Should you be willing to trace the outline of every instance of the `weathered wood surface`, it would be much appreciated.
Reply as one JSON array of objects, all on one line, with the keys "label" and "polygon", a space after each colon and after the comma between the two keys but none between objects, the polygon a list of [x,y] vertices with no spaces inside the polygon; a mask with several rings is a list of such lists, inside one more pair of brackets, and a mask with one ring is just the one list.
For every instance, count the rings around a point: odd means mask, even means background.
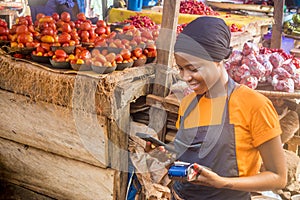
[{"label": "weathered wood surface", "polygon": [[[162,18],[162,22],[160,32],[157,41],[158,56],[157,57],[157,66],[155,75],[155,79],[152,93],[155,95],[165,97],[169,92],[172,80],[171,74],[167,72],[173,65],[173,50],[176,39],[176,34],[179,12],[180,1],[164,0],[163,13]],[[149,127],[153,128],[157,133],[159,139],[164,140],[166,131],[166,126],[167,116],[165,112],[160,109],[154,108],[156,107],[151,107],[149,113]]]},{"label": "weathered wood surface", "polygon": [[[123,71],[116,71],[107,75],[101,75],[90,72],[86,74],[83,72],[74,73],[74,71],[46,69],[47,68],[38,64],[26,62],[20,60],[16,60],[7,55],[0,54],[0,88],[27,96],[37,101],[38,100],[72,108],[81,109],[90,112],[95,112],[113,119],[119,108],[120,109],[138,97],[147,94],[149,89],[149,84],[154,76],[155,70],[155,65],[149,64],[142,67],[129,68]],[[117,98],[114,96],[119,94]]]},{"label": "weathered wood surface", "polygon": [[241,50],[242,49],[245,42],[251,41],[253,40],[253,36],[248,32],[247,31],[245,32],[237,32],[231,33],[231,40],[230,45],[233,49],[237,49]]},{"label": "weathered wood surface", "polygon": [[15,141],[22,144],[31,146],[39,149],[66,157],[71,158],[105,168],[110,164],[109,158],[115,158],[108,155],[108,123],[106,117],[94,114],[84,113],[79,110],[75,111],[68,108],[40,101],[36,102],[30,101],[30,98],[2,90],[0,90],[0,137]]},{"label": "weathered wood surface", "polygon": [[228,10],[245,10],[258,12],[267,13],[272,13],[274,10],[275,9],[271,6],[260,5],[246,4],[236,4],[232,3],[220,2],[209,1],[206,3],[214,8],[216,8]]},{"label": "weathered wood surface", "polygon": [[271,48],[281,48],[282,36],[282,28],[284,12],[283,11],[285,3],[285,0],[278,0],[274,1],[274,23],[272,26],[272,31],[271,44]]},{"label": "weathered wood surface", "polygon": [[162,97],[150,94],[148,96],[147,94],[146,103],[147,105],[157,107],[157,108],[165,110],[167,112],[173,113],[177,114],[178,113],[179,103],[180,103],[178,99],[177,99],[175,95],[170,95],[164,98]]},{"label": "weathered wood surface", "polygon": [[[115,188],[114,193],[117,199],[125,199],[127,182],[128,146],[129,115],[130,117],[129,105],[138,98],[148,94],[155,74],[155,65],[150,64],[140,67],[129,68],[122,71],[117,71],[110,74],[103,75],[92,72],[76,72],[68,70],[51,69],[33,62],[13,58],[0,51],[0,88],[4,91],[0,91],[0,106],[1,110],[0,137],[8,139],[26,145],[38,148],[66,158],[70,158],[102,168],[109,167],[119,171],[118,176],[114,177]],[[8,91],[19,94],[20,98],[12,94],[6,96]]]},{"label": "weathered wood surface", "polygon": [[47,195],[56,199],[65,200],[84,200],[104,200],[117,199],[114,195],[114,181],[115,177],[119,176],[119,172],[112,169],[104,169],[70,159],[46,152],[41,150],[8,140],[0,138],[0,176],[13,183],[30,189],[39,193]]}]

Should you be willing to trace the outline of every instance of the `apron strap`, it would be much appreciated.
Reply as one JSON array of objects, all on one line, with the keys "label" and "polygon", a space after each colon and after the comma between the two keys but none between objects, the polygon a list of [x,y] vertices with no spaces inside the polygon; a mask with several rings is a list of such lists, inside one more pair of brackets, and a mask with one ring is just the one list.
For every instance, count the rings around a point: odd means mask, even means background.
[{"label": "apron strap", "polygon": [[225,124],[228,123],[229,125],[229,117],[228,106],[230,97],[236,85],[234,81],[229,77],[228,84],[227,96],[226,100],[222,117],[222,122],[220,125],[208,126],[207,134],[206,135],[204,140],[200,148],[199,155],[199,159],[204,158],[214,147],[219,139],[222,132],[222,130]]},{"label": "apron strap", "polygon": [[196,106],[203,95],[203,94],[199,95],[196,95],[192,101],[189,105],[184,113],[184,114],[180,119],[180,128],[184,128],[184,121],[186,118]]}]

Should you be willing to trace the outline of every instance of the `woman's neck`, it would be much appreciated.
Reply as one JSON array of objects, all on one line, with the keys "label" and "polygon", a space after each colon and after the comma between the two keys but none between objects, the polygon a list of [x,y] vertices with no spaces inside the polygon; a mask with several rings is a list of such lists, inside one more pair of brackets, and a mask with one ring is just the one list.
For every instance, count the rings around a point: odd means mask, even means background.
[{"label": "woman's neck", "polygon": [[214,98],[223,96],[227,96],[228,82],[228,74],[224,68],[225,72],[225,74],[223,70],[219,80],[205,93],[205,97],[210,98]]}]

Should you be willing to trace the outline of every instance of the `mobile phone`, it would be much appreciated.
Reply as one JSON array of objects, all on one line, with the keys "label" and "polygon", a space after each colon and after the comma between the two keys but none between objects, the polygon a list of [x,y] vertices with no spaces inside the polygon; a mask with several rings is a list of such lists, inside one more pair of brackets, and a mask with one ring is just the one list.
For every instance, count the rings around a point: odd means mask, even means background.
[{"label": "mobile phone", "polygon": [[144,133],[137,132],[136,135],[137,136],[146,141],[148,141],[155,145],[156,146],[164,146],[165,149],[171,152],[176,153],[176,150],[165,143],[155,138],[148,134]]}]

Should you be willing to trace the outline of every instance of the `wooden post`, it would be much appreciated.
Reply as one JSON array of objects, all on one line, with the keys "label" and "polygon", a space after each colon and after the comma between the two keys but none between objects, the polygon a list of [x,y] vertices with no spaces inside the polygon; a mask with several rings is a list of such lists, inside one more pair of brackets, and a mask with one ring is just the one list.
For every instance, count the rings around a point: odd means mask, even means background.
[{"label": "wooden post", "polygon": [[168,93],[168,87],[170,83],[166,73],[169,67],[171,67],[173,63],[173,49],[176,37],[176,33],[179,11],[180,1],[169,0],[165,0],[163,6],[162,23],[160,32],[159,36],[157,40],[157,52],[158,50],[157,61],[158,67],[156,71],[155,86],[154,84],[153,93],[155,95],[161,96],[165,97]]},{"label": "wooden post", "polygon": [[278,0],[274,1],[274,23],[272,27],[271,47],[272,48],[281,48],[282,36],[282,32],[283,14],[283,9],[285,2],[285,0]]},{"label": "wooden post", "polygon": [[[176,32],[178,20],[180,0],[164,0],[163,9],[162,20],[162,24],[159,36],[157,42],[158,55],[157,56],[156,76],[153,88],[153,94],[155,95],[164,97],[168,95],[170,86],[171,84],[172,78],[168,72],[168,68],[172,67],[173,61],[173,49],[176,37]],[[158,134],[159,139],[164,140],[166,130],[167,112],[162,109],[151,107],[149,114],[149,127],[153,128]]]}]

